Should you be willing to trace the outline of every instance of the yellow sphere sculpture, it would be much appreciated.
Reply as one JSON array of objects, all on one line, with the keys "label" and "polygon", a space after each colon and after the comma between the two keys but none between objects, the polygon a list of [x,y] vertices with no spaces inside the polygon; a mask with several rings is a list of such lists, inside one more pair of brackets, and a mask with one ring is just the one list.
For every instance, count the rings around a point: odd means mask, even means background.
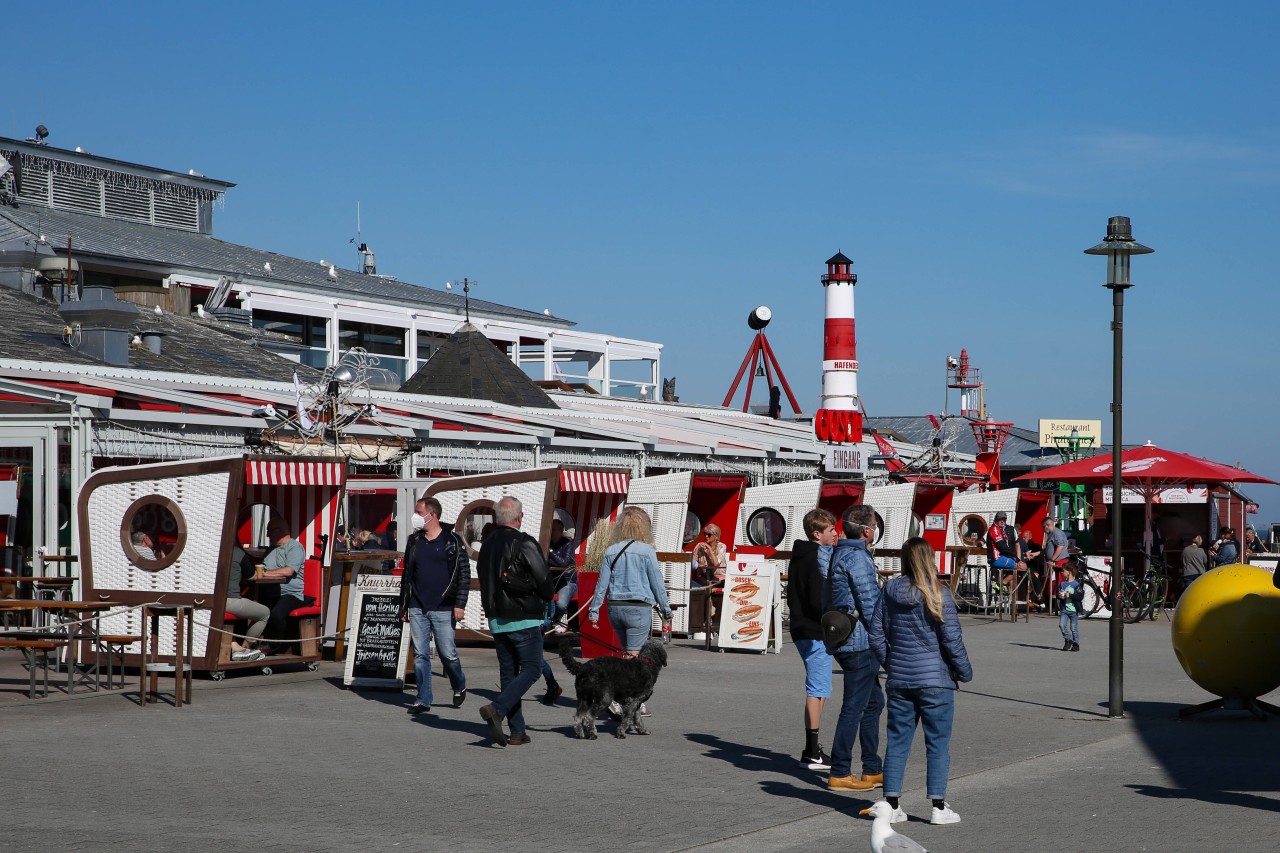
[{"label": "yellow sphere sculpture", "polygon": [[1263,568],[1237,564],[1217,568],[1201,576],[1189,586],[1178,601],[1172,624],[1172,644],[1179,663],[1190,678],[1203,689],[1225,699],[1252,699],[1266,694],[1280,686],[1280,590],[1273,586],[1273,576]]}]

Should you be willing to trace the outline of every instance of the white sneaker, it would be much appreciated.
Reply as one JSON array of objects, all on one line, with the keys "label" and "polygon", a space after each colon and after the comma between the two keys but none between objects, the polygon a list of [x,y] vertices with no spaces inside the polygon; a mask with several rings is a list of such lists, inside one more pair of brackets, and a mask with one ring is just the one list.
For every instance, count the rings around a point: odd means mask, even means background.
[{"label": "white sneaker", "polygon": [[233,651],[231,657],[233,661],[240,662],[254,661],[264,659],[265,655],[261,652],[255,649],[250,649],[246,648]]},{"label": "white sneaker", "polygon": [[961,822],[961,817],[951,808],[949,804],[944,803],[944,807],[940,809],[935,806],[932,810],[930,823],[934,825],[940,825],[953,824]]},{"label": "white sneaker", "polygon": [[908,817],[903,809],[900,806],[894,809],[891,819],[891,824],[903,823],[907,821]]},{"label": "white sneaker", "polygon": [[648,717],[652,716],[646,707],[645,703],[641,703],[639,711],[639,716],[644,717]]},{"label": "white sneaker", "polygon": [[622,706],[616,701],[611,701],[608,707],[608,712],[615,720],[621,720],[623,711]]}]

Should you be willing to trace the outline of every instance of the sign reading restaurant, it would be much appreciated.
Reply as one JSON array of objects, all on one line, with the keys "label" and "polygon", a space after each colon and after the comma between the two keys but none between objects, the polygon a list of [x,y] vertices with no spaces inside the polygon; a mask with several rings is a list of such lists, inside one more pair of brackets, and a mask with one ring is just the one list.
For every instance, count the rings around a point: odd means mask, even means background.
[{"label": "sign reading restaurant", "polygon": [[1039,419],[1039,447],[1047,449],[1056,449],[1055,437],[1060,439],[1071,435],[1073,431],[1081,438],[1092,438],[1092,443],[1082,442],[1081,448],[1087,456],[1090,448],[1098,449],[1101,444],[1102,421],[1097,419]]}]

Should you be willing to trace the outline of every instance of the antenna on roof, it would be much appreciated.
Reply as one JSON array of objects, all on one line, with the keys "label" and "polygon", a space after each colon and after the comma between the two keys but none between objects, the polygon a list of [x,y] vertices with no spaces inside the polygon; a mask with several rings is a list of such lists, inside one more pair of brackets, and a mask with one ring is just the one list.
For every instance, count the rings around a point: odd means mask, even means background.
[{"label": "antenna on roof", "polygon": [[360,258],[360,264],[359,268],[364,275],[376,275],[376,260],[373,252],[362,239],[361,218],[361,203],[357,201],[357,236],[348,242],[357,244],[357,251]]}]

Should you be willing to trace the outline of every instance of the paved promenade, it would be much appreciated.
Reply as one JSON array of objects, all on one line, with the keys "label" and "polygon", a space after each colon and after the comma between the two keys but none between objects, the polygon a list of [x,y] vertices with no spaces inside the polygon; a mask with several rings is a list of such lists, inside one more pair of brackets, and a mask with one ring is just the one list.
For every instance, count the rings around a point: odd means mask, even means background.
[{"label": "paved promenade", "polygon": [[[173,851],[612,851],[868,851],[870,822],[855,815],[870,799],[826,791],[825,775],[799,769],[802,667],[790,644],[778,655],[718,654],[677,640],[651,706],[653,736],[614,740],[610,722],[595,743],[570,739],[571,685],[557,708],[526,702],[532,744],[500,750],[489,748],[477,710],[497,685],[494,652],[482,647],[462,650],[472,694],[464,706],[413,720],[403,710],[404,695],[343,690],[337,664],[326,664],[321,672],[231,676],[222,684],[198,680],[192,706],[138,708],[134,692],[0,705],[0,755],[6,807],[0,850]],[[1258,723],[1244,713],[1220,713],[1176,723],[1177,708],[1211,699],[1185,677],[1171,653],[1168,621],[1126,627],[1126,719],[1106,718],[1107,624],[1086,620],[1080,654],[1063,653],[1055,619],[1036,617],[1015,625],[966,616],[961,618],[976,677],[958,696],[949,800],[964,819],[960,825],[933,828],[927,822],[921,735],[911,756],[903,805],[912,820],[895,828],[935,851],[1263,851],[1280,847],[1280,720]],[[838,707],[827,707],[822,738],[829,747]],[[437,675],[436,696],[448,696],[446,683]]]}]

